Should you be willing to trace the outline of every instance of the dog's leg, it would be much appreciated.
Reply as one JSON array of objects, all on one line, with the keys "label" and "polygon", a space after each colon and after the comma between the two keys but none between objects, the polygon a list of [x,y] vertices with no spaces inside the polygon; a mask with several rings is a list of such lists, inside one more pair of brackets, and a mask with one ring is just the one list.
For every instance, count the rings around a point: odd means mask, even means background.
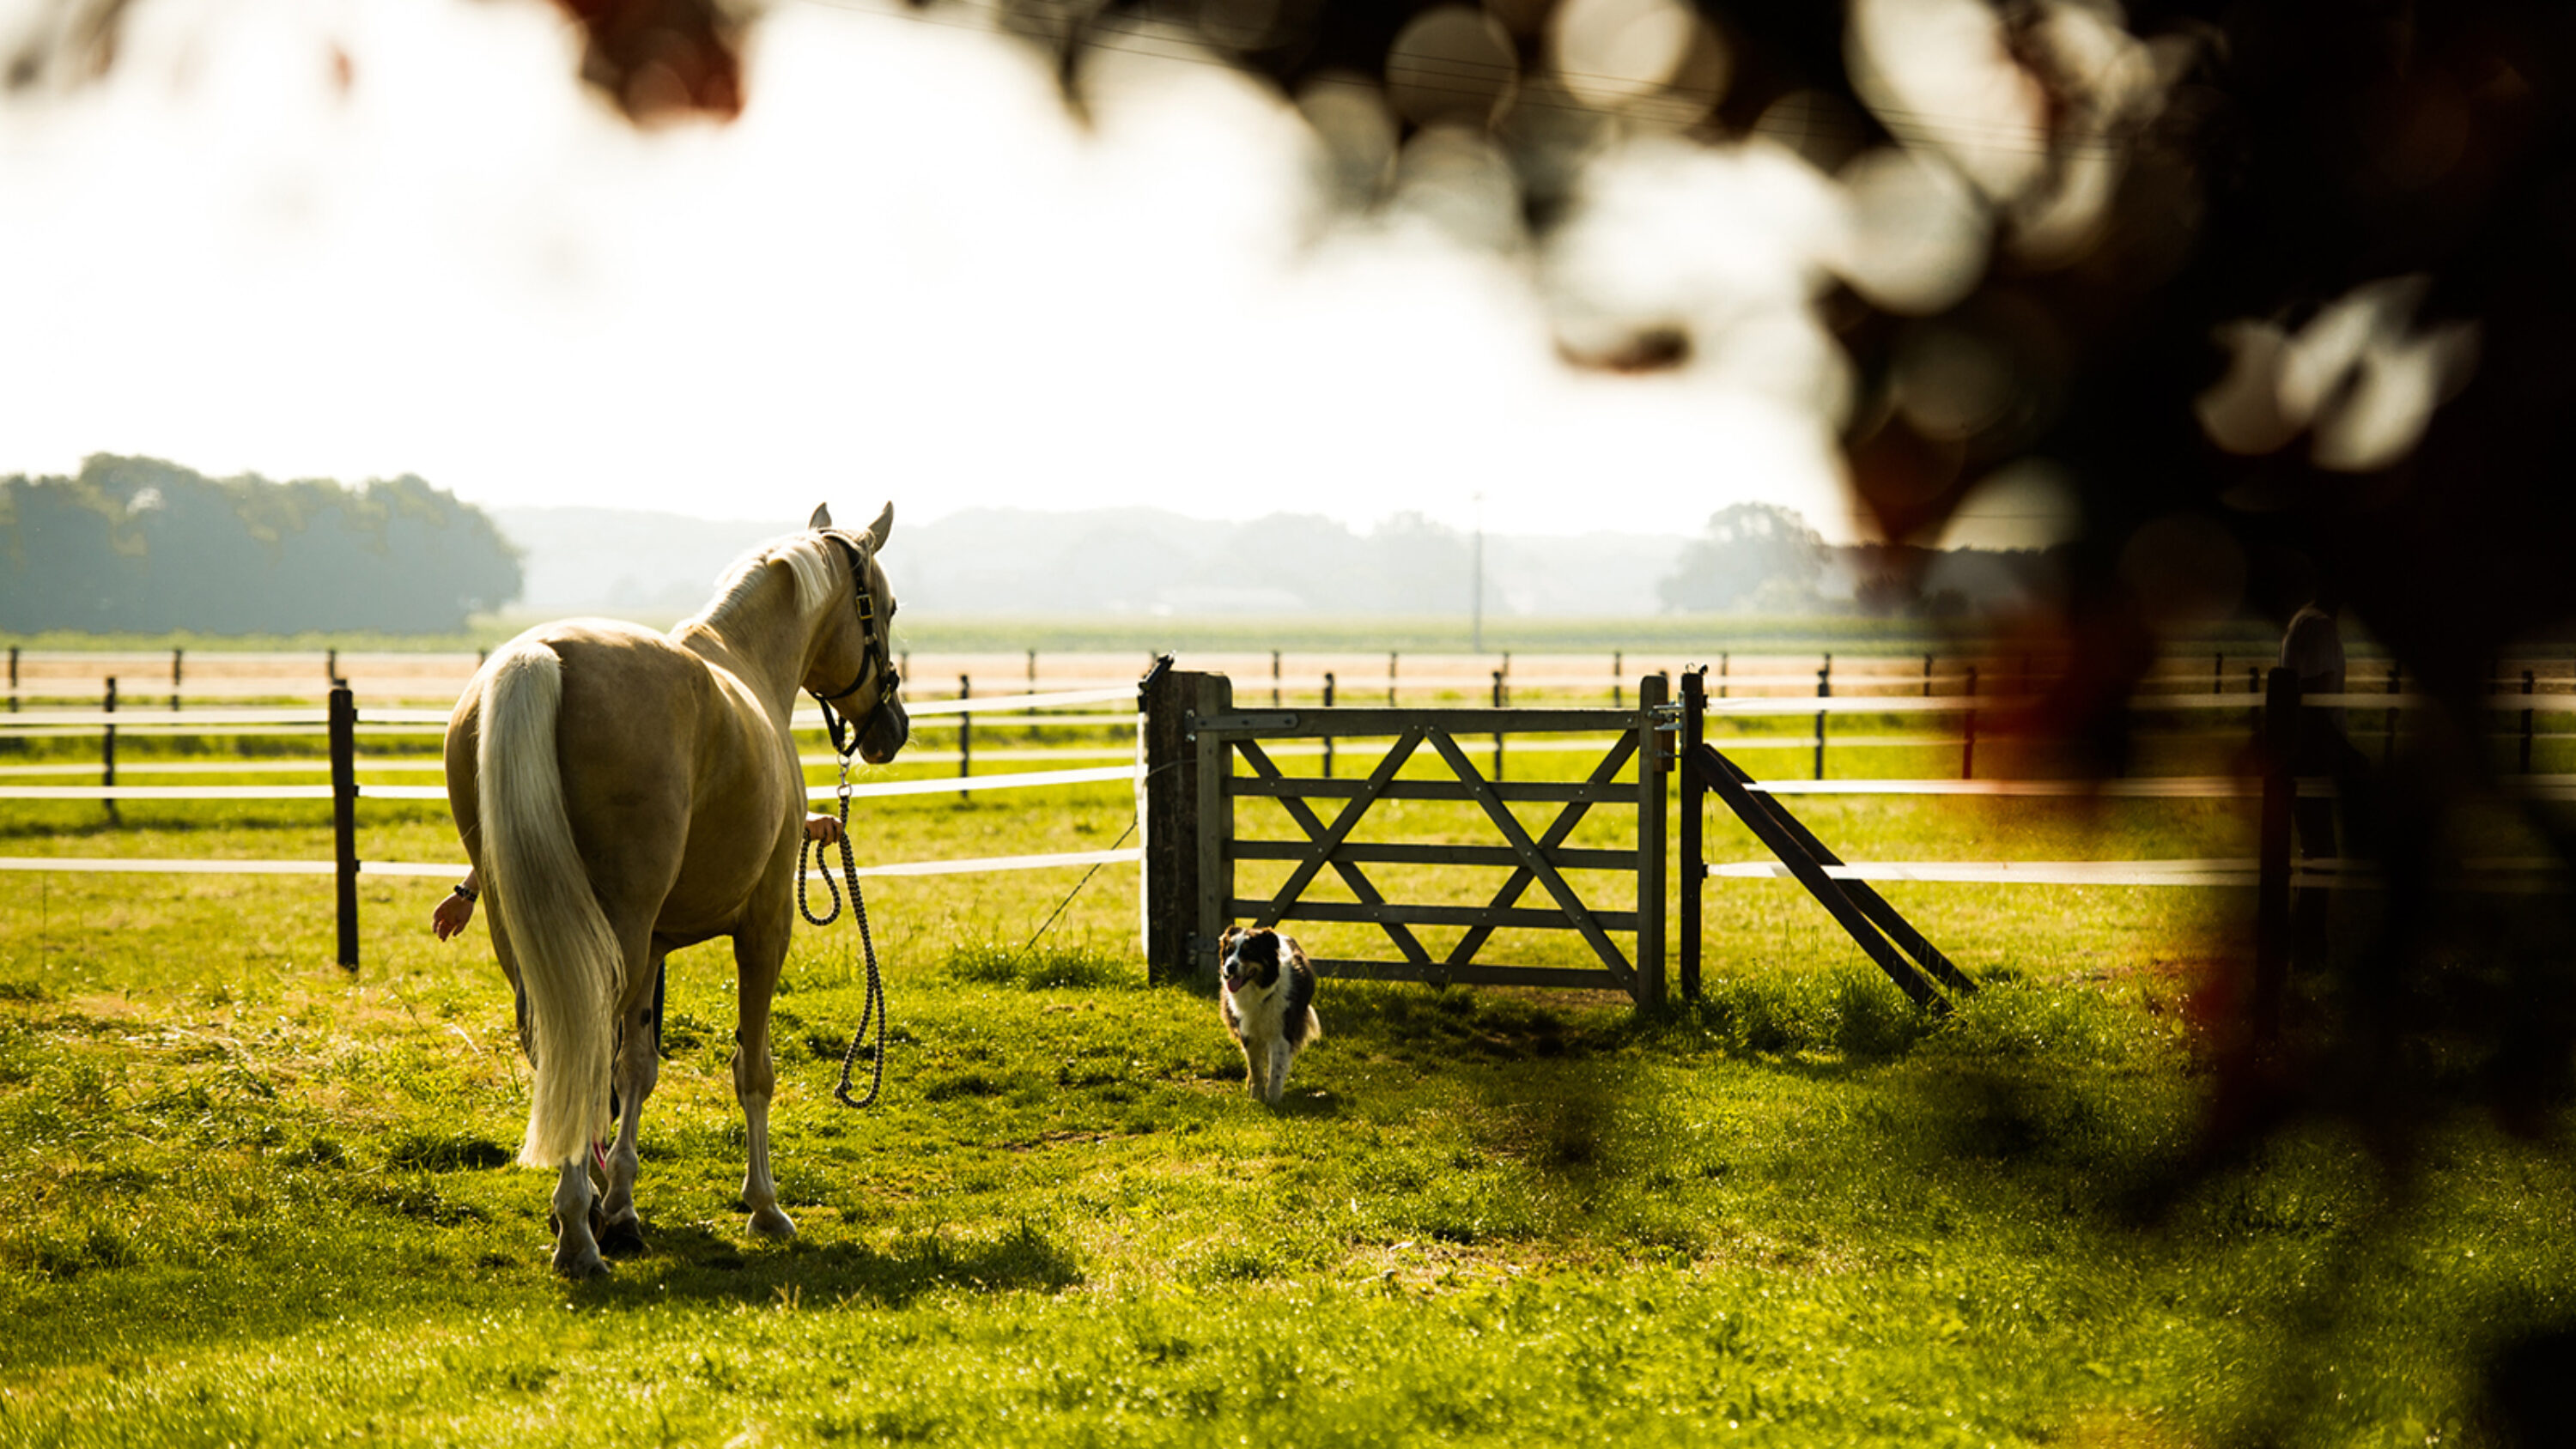
[{"label": "dog's leg", "polygon": [[1267,1043],[1268,1073],[1266,1100],[1272,1106],[1277,1106],[1284,1094],[1285,1083],[1293,1056],[1293,1050],[1284,1038],[1274,1038]]}]

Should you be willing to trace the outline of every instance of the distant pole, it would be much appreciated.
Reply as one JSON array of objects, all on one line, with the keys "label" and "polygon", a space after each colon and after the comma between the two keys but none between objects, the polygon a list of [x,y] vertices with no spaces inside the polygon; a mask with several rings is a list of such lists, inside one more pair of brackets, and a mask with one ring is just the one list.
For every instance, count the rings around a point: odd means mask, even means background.
[{"label": "distant pole", "polygon": [[1719,683],[1718,698],[1725,699],[1728,694],[1728,678],[1730,667],[1730,656],[1728,652],[1721,651],[1718,669]]},{"label": "distant pole", "polygon": [[[959,714],[959,765],[961,780],[971,775],[971,713],[961,710]],[[971,697],[971,681],[968,675],[962,673],[959,677],[959,700],[963,702]],[[962,803],[969,798],[969,792],[961,787],[959,798]]]},{"label": "distant pole", "polygon": [[[1027,651],[1026,674],[1026,692],[1032,695],[1037,694],[1038,652],[1033,648]],[[1023,712],[1032,719],[1027,736],[1034,743],[1040,736],[1040,728],[1035,721],[1038,711],[1033,704]]]},{"label": "distant pole", "polygon": [[1275,649],[1271,652],[1272,704],[1275,710],[1281,705],[1282,659],[1281,651]]},{"label": "distant pole", "polygon": [[1614,650],[1612,671],[1614,708],[1624,708],[1623,659],[1623,651]]},{"label": "distant pole", "polygon": [[19,685],[20,646],[11,646],[9,650],[9,712],[16,713],[19,709],[18,689]]},{"label": "distant pole", "polygon": [[174,713],[181,709],[180,691],[182,687],[184,648],[174,647],[172,651],[171,676],[172,692],[169,706]]},{"label": "distant pole", "polygon": [[1391,707],[1397,704],[1398,652],[1390,650],[1388,656],[1387,683],[1387,702]]},{"label": "distant pole", "polygon": [[1472,561],[1471,607],[1471,648],[1474,652],[1483,653],[1481,621],[1483,592],[1482,581],[1484,562],[1484,538],[1481,515],[1482,493],[1473,494],[1475,514]]},{"label": "distant pole", "polygon": [[1933,691],[1933,676],[1935,656],[1931,653],[1925,653],[1923,663],[1922,697],[1931,698]]},{"label": "distant pole", "polygon": [[330,684],[336,687],[343,682],[337,666],[337,648],[333,647],[326,650],[326,677]]},{"label": "distant pole", "polygon": [[[1504,671],[1498,669],[1492,672],[1492,707],[1499,711],[1505,706],[1506,692]],[[1504,778],[1505,759],[1504,752],[1504,735],[1498,730],[1493,736],[1494,762],[1494,777],[1498,782]]]}]

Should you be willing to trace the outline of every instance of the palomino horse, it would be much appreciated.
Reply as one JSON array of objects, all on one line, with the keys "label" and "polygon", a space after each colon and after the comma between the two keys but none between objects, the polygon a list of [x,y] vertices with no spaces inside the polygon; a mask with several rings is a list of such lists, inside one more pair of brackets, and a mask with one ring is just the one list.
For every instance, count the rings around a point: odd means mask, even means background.
[{"label": "palomino horse", "polygon": [[[446,767],[452,813],[488,896],[491,943],[520,1000],[520,1034],[536,1079],[520,1163],[557,1170],[555,1270],[577,1278],[605,1271],[601,1250],[638,1251],[643,1239],[632,1197],[641,1111],[656,1082],[663,958],[674,948],[729,935],[737,964],[739,1021],[732,1073],[747,1125],[748,1162],[742,1193],[752,1232],[784,1238],[796,1230],[778,1204],[768,1156],[767,1119],[774,1083],[767,1022],[789,940],[806,787],[788,722],[801,688],[855,722],[858,752],[872,764],[892,760],[909,735],[887,640],[896,603],[877,559],[893,524],[890,504],[864,534],[838,531],[819,507],[805,531],[770,542],[739,561],[709,607],[664,635],[621,622],[588,618],[538,626],[497,650],[468,686],[448,725]],[[614,1114],[618,1120],[603,1196],[594,1208],[590,1161]]]}]

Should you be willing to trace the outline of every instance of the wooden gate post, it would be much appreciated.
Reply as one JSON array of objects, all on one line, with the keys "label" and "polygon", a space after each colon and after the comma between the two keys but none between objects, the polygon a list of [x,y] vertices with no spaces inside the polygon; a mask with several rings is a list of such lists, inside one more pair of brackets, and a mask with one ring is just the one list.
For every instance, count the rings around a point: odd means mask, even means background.
[{"label": "wooden gate post", "polygon": [[1637,911],[1638,921],[1635,962],[1635,999],[1641,1010],[1656,1011],[1665,1006],[1666,841],[1667,777],[1673,758],[1673,745],[1664,728],[1662,708],[1667,702],[1669,682],[1660,672],[1641,677],[1637,723],[1638,738]]},{"label": "wooden gate post", "polygon": [[354,776],[354,726],[356,713],[350,688],[340,683],[329,693],[328,732],[333,792],[338,963],[353,973],[359,967],[357,874],[359,865],[355,839],[355,805],[358,791]]},{"label": "wooden gate post", "polygon": [[2258,849],[2258,887],[2252,1027],[2258,1040],[2270,1041],[2278,1037],[2291,947],[2291,887],[2293,811],[2297,782],[2292,772],[2300,721],[2300,688],[2297,674],[2286,666],[2271,669],[2265,695],[2262,737],[2263,776]]},{"label": "wooden gate post", "polygon": [[[1222,912],[1232,893],[1231,864],[1220,847],[1231,834],[1231,803],[1220,787],[1215,807],[1227,823],[1220,839],[1211,841],[1203,771],[1194,720],[1231,708],[1231,685],[1223,675],[1158,668],[1145,682],[1142,701],[1146,746],[1146,815],[1144,857],[1146,952],[1149,981],[1178,984],[1196,978],[1203,955],[1212,969],[1215,943],[1223,928]],[[1204,916],[1204,906],[1212,899],[1219,915],[1211,928]],[[1220,869],[1208,870],[1208,850],[1214,847]],[[1215,747],[1227,760],[1222,767],[1230,770],[1231,747]]]},{"label": "wooden gate post", "polygon": [[[1707,874],[1703,854],[1703,815],[1707,788],[1698,771],[1681,770],[1679,865],[1681,884],[1678,989],[1687,1000],[1700,998],[1704,887]],[[1685,671],[1681,677],[1680,755],[1687,760],[1702,742],[1705,734],[1706,670],[1703,666]]]}]

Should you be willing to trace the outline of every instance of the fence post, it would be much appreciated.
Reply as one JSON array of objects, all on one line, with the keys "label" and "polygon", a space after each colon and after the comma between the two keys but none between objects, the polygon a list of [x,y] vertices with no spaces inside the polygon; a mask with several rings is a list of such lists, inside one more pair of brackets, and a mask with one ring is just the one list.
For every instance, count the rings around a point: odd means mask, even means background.
[{"label": "fence post", "polygon": [[20,655],[20,646],[11,646],[9,650],[9,710],[14,714],[20,709],[18,694]]},{"label": "fence post", "polygon": [[1613,679],[1613,708],[1624,708],[1624,651],[1614,650],[1612,675]]},{"label": "fence post", "polygon": [[[1037,694],[1038,652],[1032,648],[1027,651],[1026,692],[1032,695]],[[1038,711],[1033,705],[1025,709],[1024,713],[1031,718],[1028,735],[1030,741],[1035,743],[1041,736],[1041,728],[1035,721]]]},{"label": "fence post", "polygon": [[[1195,818],[1190,836],[1196,855],[1196,892],[1186,965],[1189,976],[1212,981],[1219,968],[1218,944],[1231,918],[1234,881],[1234,813],[1231,786],[1234,753],[1231,743],[1187,729],[1191,744]],[[1184,725],[1232,709],[1231,682],[1221,675],[1205,676]]]},{"label": "fence post", "polygon": [[1972,703],[1966,712],[1963,730],[1962,780],[1972,780],[1977,733],[1977,711],[1973,704],[1978,689],[1978,670],[1976,664],[1966,666],[1965,691],[1967,697]]},{"label": "fence post", "polygon": [[[961,709],[958,715],[959,725],[959,771],[961,780],[971,775],[971,739],[972,713]],[[971,697],[971,678],[962,672],[959,678],[959,700],[963,702]],[[962,788],[958,793],[961,802],[969,799],[970,792]]]},{"label": "fence post", "polygon": [[[1493,735],[1494,765],[1493,778],[1498,781],[1503,780],[1505,766],[1504,735],[1499,731]],[[1506,693],[1504,672],[1495,669],[1492,673],[1492,707],[1499,710],[1505,707]]]},{"label": "fence post", "polygon": [[[111,789],[116,785],[116,752],[117,734],[112,718],[117,709],[118,683],[116,677],[107,677],[104,682],[103,711],[111,717],[111,721],[104,726],[102,748],[102,786]],[[105,813],[111,825],[121,823],[117,806],[114,798],[104,798]]]},{"label": "fence post", "polygon": [[1718,669],[1719,681],[1718,698],[1725,699],[1728,693],[1727,679],[1729,674],[1730,656],[1729,652],[1721,652]]},{"label": "fence post", "polygon": [[[1681,768],[1679,865],[1681,890],[1678,973],[1678,988],[1684,999],[1699,999],[1705,878],[1703,819],[1706,784],[1696,769]],[[1693,758],[1705,735],[1706,667],[1685,670],[1680,679],[1682,702],[1678,754],[1685,760]]]},{"label": "fence post", "polygon": [[[1825,755],[1828,714],[1820,709],[1815,717],[1817,733],[1812,777],[1819,781],[1825,778]],[[1818,675],[1817,698],[1830,698],[1830,680],[1831,654],[1826,653]]]},{"label": "fence post", "polygon": [[1388,655],[1387,688],[1387,704],[1394,707],[1397,703],[1398,652],[1390,650]]},{"label": "fence post", "polygon": [[337,667],[337,648],[333,647],[326,649],[326,678],[330,685],[336,687],[345,683]]},{"label": "fence post", "polygon": [[1923,668],[1922,697],[1930,698],[1933,693],[1934,654],[1928,652],[1924,655]]},{"label": "fence post", "polygon": [[[1331,779],[1334,774],[1334,742],[1330,734],[1321,738],[1323,771],[1324,778]],[[1322,704],[1329,710],[1335,705],[1336,693],[1336,679],[1334,671],[1326,671],[1323,676]]]},{"label": "fence post", "polygon": [[1221,675],[1161,669],[1146,680],[1143,702],[1146,746],[1145,909],[1148,980],[1159,983],[1189,982],[1197,976],[1202,949],[1212,963],[1215,935],[1202,936],[1202,779],[1194,722],[1199,715],[1220,712],[1231,705],[1230,683]]},{"label": "fence post", "polygon": [[170,707],[173,712],[179,711],[181,707],[180,691],[182,686],[184,648],[174,647],[172,651],[171,674],[172,695],[170,701]]},{"label": "fence post", "polygon": [[358,904],[357,878],[359,866],[355,836],[355,807],[358,791],[354,776],[354,726],[356,714],[351,690],[344,684],[335,684],[329,695],[329,745],[332,779],[338,963],[352,973],[359,968]]},{"label": "fence post", "polygon": [[2272,1041],[2278,1035],[2291,946],[2291,855],[2293,811],[2297,781],[2291,772],[2299,727],[2300,697],[2298,675],[2287,667],[2271,669],[2263,709],[2263,780],[2258,849],[2258,880],[2253,1027],[2257,1040]]},{"label": "fence post", "polygon": [[1666,779],[1672,759],[1670,747],[1660,728],[1662,708],[1668,700],[1669,683],[1661,673],[1642,676],[1637,724],[1638,825],[1637,932],[1635,965],[1637,1005],[1643,1010],[1660,1010],[1666,1003],[1665,958],[1666,888]]},{"label": "fence post", "polygon": [[[2519,773],[2531,774],[2534,734],[2534,709],[2525,706],[2520,713]],[[2535,674],[2533,670],[2527,669],[2522,672],[2521,693],[2526,696],[2534,694]]]},{"label": "fence post", "polygon": [[1282,652],[1274,649],[1271,653],[1271,703],[1274,709],[1280,708],[1282,701],[1281,681],[1282,677]]}]

